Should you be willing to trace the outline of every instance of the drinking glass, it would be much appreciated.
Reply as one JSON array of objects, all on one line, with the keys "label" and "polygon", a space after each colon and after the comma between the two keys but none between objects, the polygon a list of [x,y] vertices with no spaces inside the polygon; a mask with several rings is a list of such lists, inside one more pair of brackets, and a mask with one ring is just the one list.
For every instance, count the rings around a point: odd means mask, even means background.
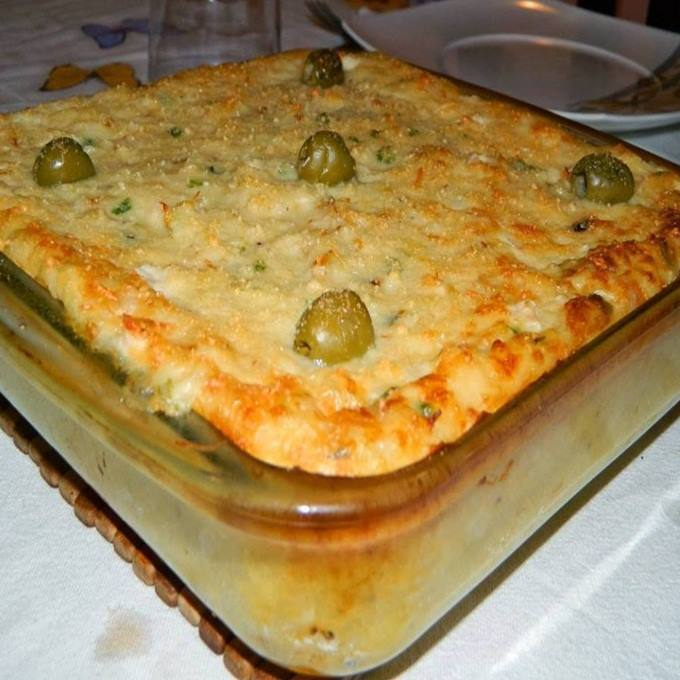
[{"label": "drinking glass", "polygon": [[280,11],[279,0],[151,0],[150,13],[149,57],[148,75],[150,81],[195,66],[233,61],[241,61],[280,51]]}]

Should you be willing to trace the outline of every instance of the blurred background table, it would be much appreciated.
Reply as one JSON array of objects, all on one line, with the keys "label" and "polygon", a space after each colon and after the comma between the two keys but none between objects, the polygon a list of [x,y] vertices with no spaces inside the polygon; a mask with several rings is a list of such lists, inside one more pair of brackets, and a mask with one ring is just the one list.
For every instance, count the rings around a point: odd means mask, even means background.
[{"label": "blurred background table", "polygon": [[[478,679],[529,680],[594,678],[678,680],[680,673],[680,411],[677,407],[571,503],[493,575],[399,659],[365,676],[369,680]],[[16,450],[9,438],[0,433],[0,676],[10,678],[51,678],[205,680],[230,678],[220,658],[208,650],[177,610],[166,607],[94,530],[85,530],[56,491],[47,486],[31,461]],[[70,61],[87,68],[114,61],[130,62],[143,79],[146,69],[146,36],[130,32],[119,47],[103,50],[81,32],[81,24],[95,22],[114,26],[127,17],[145,17],[146,1],[44,0],[34,3],[4,0],[0,30],[0,111],[10,111],[54,98],[95,91],[101,86],[92,81],[70,90],[44,94],[38,90],[52,66]],[[284,0],[282,48],[336,46],[343,39],[311,23],[302,0]],[[680,125],[670,129],[625,134],[627,140],[680,162]]]}]

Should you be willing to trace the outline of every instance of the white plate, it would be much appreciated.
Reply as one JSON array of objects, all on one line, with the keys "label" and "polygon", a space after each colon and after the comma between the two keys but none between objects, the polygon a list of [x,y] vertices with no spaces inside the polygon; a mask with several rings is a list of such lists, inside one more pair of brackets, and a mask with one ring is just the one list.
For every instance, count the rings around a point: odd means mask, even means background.
[{"label": "white plate", "polygon": [[629,114],[587,113],[577,111],[579,103],[610,95],[644,77],[654,77],[654,71],[679,49],[680,35],[588,11],[554,0],[445,0],[389,13],[376,14],[360,12],[345,15],[345,28],[365,48],[384,52],[423,67],[450,75],[515,97],[600,129],[611,131],[653,128],[680,122],[680,97],[677,110]]}]

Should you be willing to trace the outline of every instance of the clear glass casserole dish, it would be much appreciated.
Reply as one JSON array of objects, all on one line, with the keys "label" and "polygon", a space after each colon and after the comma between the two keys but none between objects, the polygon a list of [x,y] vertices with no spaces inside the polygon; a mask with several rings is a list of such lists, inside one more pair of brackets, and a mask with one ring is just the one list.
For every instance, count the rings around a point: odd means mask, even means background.
[{"label": "clear glass casserole dish", "polygon": [[[340,675],[368,670],[397,655],[442,616],[590,480],[680,399],[680,281],[676,282],[615,325],[456,442],[419,463],[390,474],[356,479],[327,477],[274,468],[238,450],[197,415],[178,420],[153,415],[123,387],[124,380],[100,357],[89,354],[63,321],[61,307],[4,257],[0,257],[0,390],[83,477],[233,632],[263,657],[300,672]],[[567,125],[596,142],[605,137]]]},{"label": "clear glass casserole dish", "polygon": [[174,421],[153,416],[134,403],[100,359],[84,353],[60,322],[58,307],[47,304],[10,262],[3,260],[0,293],[0,389],[73,466],[240,638],[262,655],[294,670],[338,675],[365,670],[390,659],[417,638],[678,400],[680,381],[680,285],[676,282],[453,445],[423,462],[389,475],[360,479],[329,478],[272,468],[238,451],[196,416]]}]

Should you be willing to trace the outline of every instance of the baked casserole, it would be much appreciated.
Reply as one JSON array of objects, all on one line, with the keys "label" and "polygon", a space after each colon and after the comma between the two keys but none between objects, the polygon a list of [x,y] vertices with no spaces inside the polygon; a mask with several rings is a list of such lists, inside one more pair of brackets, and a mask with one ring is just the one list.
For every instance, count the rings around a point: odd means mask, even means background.
[{"label": "baked casserole", "polygon": [[[437,452],[677,278],[680,259],[680,177],[676,171],[641,157],[623,144],[591,141],[539,112],[483,94],[379,54],[342,53],[338,80],[324,81],[334,66],[332,54],[311,55],[325,70],[310,75],[309,53],[296,51],[250,62],[189,71],[138,89],[119,88],[90,97],[55,102],[0,118],[0,245],[3,253],[63,304],[70,325],[92,350],[109,356],[124,373],[129,387],[146,398],[149,408],[166,414],[198,413],[249,454],[273,465],[327,475],[365,476],[394,471]],[[76,174],[59,177],[59,152]]]}]

